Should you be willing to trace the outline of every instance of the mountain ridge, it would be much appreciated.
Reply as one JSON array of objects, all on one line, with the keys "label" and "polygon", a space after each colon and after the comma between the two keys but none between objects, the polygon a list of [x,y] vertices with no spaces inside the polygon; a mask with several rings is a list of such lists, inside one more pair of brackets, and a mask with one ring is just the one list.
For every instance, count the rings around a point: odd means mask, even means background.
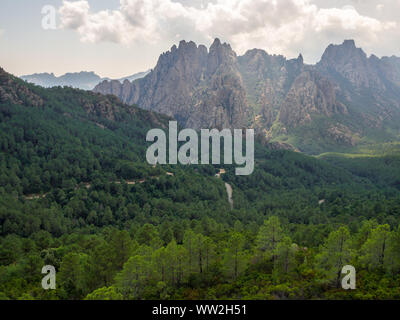
[{"label": "mountain ridge", "polygon": [[[400,59],[394,56],[379,58],[374,55],[368,57],[362,49],[356,47],[354,40],[346,40],[341,44],[328,46],[319,62],[314,65],[306,65],[301,54],[295,59],[288,59],[281,55],[271,55],[260,49],[248,50],[243,56],[238,56],[227,43],[222,43],[217,37],[208,51],[205,46],[182,40],[177,48],[175,44],[170,50],[161,54],[156,66],[146,77],[132,82],[126,81],[122,84],[115,81],[104,81],[95,87],[94,92],[116,95],[127,104],[136,104],[147,110],[152,110],[172,116],[183,125],[197,129],[204,128],[235,128],[252,127],[268,141],[288,143],[305,152],[315,153],[348,149],[379,136],[386,141],[399,139],[400,127],[396,124],[400,118]],[[311,148],[301,141],[302,137],[307,137],[306,141],[312,136],[316,137]]]},{"label": "mountain ridge", "polygon": [[[71,114],[69,111],[61,112],[65,107],[63,103],[69,106],[74,106],[74,111],[78,114],[83,113],[85,117],[89,117],[95,124],[100,126],[106,128],[95,121],[99,116],[112,122],[121,121],[126,117],[150,124],[149,127],[156,126],[166,128],[169,118],[163,115],[153,112],[141,109],[136,106],[129,106],[123,103],[116,97],[112,95],[103,95],[90,91],[82,90],[68,87],[64,88],[59,87],[47,88],[28,83],[23,80],[8,73],[4,69],[0,67],[0,103],[17,106],[20,105],[39,108],[44,108],[50,106],[55,109],[65,117],[71,118]],[[68,96],[68,100],[62,102],[58,99],[54,100],[52,95],[59,95],[63,99]],[[77,116],[77,121],[81,118]]]},{"label": "mountain ridge", "polygon": [[[92,90],[96,85],[105,80],[113,80],[109,78],[103,78],[98,75],[92,71],[82,71],[78,72],[69,72],[64,74],[57,77],[54,73],[36,73],[29,75],[24,75],[19,77],[26,81],[46,88],[58,86],[68,86],[84,90]],[[118,79],[116,80],[122,82],[126,80],[133,81],[142,77],[146,76],[150,71],[149,69],[148,71],[136,73],[132,75]]]}]

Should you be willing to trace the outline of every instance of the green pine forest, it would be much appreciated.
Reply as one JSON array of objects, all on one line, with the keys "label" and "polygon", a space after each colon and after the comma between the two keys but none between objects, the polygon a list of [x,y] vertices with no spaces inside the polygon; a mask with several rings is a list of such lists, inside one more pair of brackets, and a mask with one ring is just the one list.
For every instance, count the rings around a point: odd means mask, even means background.
[{"label": "green pine forest", "polygon": [[[167,127],[169,118],[120,104],[115,98],[69,88],[43,89],[13,78],[8,87],[14,86],[18,102],[0,99],[0,299],[21,300],[67,299],[71,300],[158,299],[400,299],[400,154],[396,152],[360,157],[329,154],[315,157],[288,151],[273,151],[257,143],[255,172],[249,176],[235,176],[233,166],[149,166],[145,160],[147,130],[156,127]],[[357,269],[357,290],[341,289],[341,268],[349,263]],[[57,271],[57,290],[42,290],[43,265],[53,265]],[[232,185],[234,208],[230,207],[224,183]],[[40,105],[32,105],[32,94],[43,99]],[[226,173],[216,177],[220,169],[225,169]]]}]

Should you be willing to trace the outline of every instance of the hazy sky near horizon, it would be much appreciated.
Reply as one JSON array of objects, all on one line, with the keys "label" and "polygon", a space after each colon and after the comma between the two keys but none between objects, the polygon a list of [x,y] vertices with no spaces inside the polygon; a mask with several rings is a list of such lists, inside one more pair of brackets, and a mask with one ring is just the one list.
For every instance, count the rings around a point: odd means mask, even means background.
[{"label": "hazy sky near horizon", "polygon": [[[400,0],[70,0],[0,0],[0,66],[9,72],[18,75],[40,72],[53,72],[58,75],[68,72],[93,71],[104,77],[119,78],[154,67],[160,54],[166,51],[183,39],[209,46],[215,37],[229,43],[238,54],[243,54],[247,49],[260,48],[270,53],[282,54],[292,59],[302,53],[306,63],[316,63],[329,43],[340,43],[345,39],[352,39],[369,54],[373,53],[379,56],[400,55]],[[56,30],[43,30],[41,9],[46,5],[52,5],[57,9]]]}]

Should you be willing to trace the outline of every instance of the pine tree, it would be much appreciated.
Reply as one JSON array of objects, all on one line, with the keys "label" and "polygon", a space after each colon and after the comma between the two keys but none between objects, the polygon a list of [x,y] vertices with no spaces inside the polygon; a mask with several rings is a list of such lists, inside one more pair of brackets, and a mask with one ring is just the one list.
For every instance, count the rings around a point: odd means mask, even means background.
[{"label": "pine tree", "polygon": [[328,237],[321,249],[320,254],[316,258],[317,263],[317,267],[322,274],[323,274],[325,278],[335,283],[336,287],[339,287],[340,283],[341,273],[343,266],[350,264],[351,255],[350,246],[351,245],[350,238],[350,233],[347,227],[342,227],[335,231],[331,232]]},{"label": "pine tree", "polygon": [[232,279],[237,279],[240,274],[245,270],[248,264],[248,255],[243,249],[245,241],[244,236],[238,232],[233,232],[230,237],[225,250],[223,262],[224,262],[224,267],[226,271],[228,277]]},{"label": "pine tree", "polygon": [[256,243],[257,249],[262,255],[268,259],[272,259],[273,262],[275,258],[274,253],[276,248],[278,244],[283,238],[283,232],[280,224],[279,217],[273,216],[264,222],[263,226],[261,226],[257,236]]},{"label": "pine tree", "polygon": [[400,272],[400,225],[397,230],[393,231],[390,235],[388,241],[387,251],[385,255],[385,259],[384,262],[386,270],[393,275],[399,272]]},{"label": "pine tree", "polygon": [[274,267],[274,272],[280,275],[282,274],[286,275],[291,272],[295,268],[296,264],[296,254],[298,251],[298,246],[292,243],[291,239],[288,237],[284,237],[281,242],[279,242],[275,251],[275,255],[276,257]]},{"label": "pine tree", "polygon": [[367,240],[364,244],[361,249],[362,255],[360,259],[363,264],[368,268],[372,270],[380,268],[384,268],[384,264],[386,259],[386,254],[388,246],[388,242],[390,238],[390,226],[386,224],[387,225],[380,225],[373,229],[369,236]]}]

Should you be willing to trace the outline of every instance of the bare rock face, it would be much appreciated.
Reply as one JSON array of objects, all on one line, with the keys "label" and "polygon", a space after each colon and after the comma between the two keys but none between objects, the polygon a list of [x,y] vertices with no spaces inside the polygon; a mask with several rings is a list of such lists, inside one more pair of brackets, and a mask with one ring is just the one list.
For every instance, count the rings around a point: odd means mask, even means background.
[{"label": "bare rock face", "polygon": [[367,92],[370,92],[372,97],[370,103],[379,109],[381,104],[389,104],[395,107],[400,107],[399,99],[400,73],[400,59],[396,57],[384,57],[380,59],[374,55],[368,57],[362,49],[356,47],[354,40],[346,40],[340,45],[330,45],[325,51],[320,62],[316,66],[318,71],[334,81],[338,82],[341,86],[342,90],[349,96],[361,95],[365,96]]},{"label": "bare rock face", "polygon": [[373,63],[377,69],[378,73],[384,76],[388,81],[388,82],[396,87],[400,87],[400,58],[398,57],[393,56],[389,57],[384,57],[380,59],[375,56],[373,54],[370,58],[371,63]]},{"label": "bare rock face", "polygon": [[246,95],[241,76],[238,70],[237,57],[228,44],[222,44],[217,38],[210,49],[207,59],[207,65],[206,72],[200,82],[200,87],[194,91],[192,99],[194,103],[190,114],[187,121],[187,126],[195,128],[241,128],[247,126],[247,110]]},{"label": "bare rock face", "polygon": [[[181,125],[196,129],[205,128],[237,128],[250,127],[256,129],[256,134],[266,140],[298,134],[298,127],[307,126],[307,137],[321,135],[338,144],[353,146],[359,141],[358,137],[368,134],[369,127],[385,131],[385,121],[400,119],[400,58],[394,57],[379,58],[373,55],[368,58],[362,49],[357,48],[353,40],[346,40],[342,45],[330,45],[325,51],[320,62],[315,65],[304,64],[302,55],[289,60],[280,55],[271,55],[264,51],[257,49],[249,50],[242,56],[237,56],[230,46],[216,39],[208,51],[205,46],[198,46],[193,42],[181,41],[178,47],[174,46],[167,52],[161,55],[155,68],[144,78],[131,82],[105,81],[95,88],[96,92],[115,95],[128,104],[135,104],[142,108],[155,111],[172,117],[179,121]],[[329,120],[322,125],[308,126],[323,118]]]},{"label": "bare rock face", "polygon": [[347,80],[357,88],[364,87],[373,87],[382,88],[383,84],[377,76],[376,77],[375,71],[368,62],[367,56],[363,50],[359,48],[356,48],[354,40],[345,40],[342,45],[329,45],[325,51],[320,62],[318,64],[319,70],[332,73],[336,72]]},{"label": "bare rock face", "polygon": [[122,85],[118,82],[109,82],[105,81],[96,87],[94,91],[106,94],[113,94],[119,97],[123,101],[129,104],[136,104],[145,109],[152,110],[174,117],[183,124],[197,129],[207,127],[228,128],[232,127],[240,128],[246,125],[246,96],[237,67],[237,57],[229,45],[221,43],[217,38],[211,47],[209,53],[205,46],[198,46],[193,42],[180,41],[179,47],[173,46],[170,51],[161,55],[155,69],[147,76],[132,83],[125,81]]},{"label": "bare rock face", "polygon": [[[238,57],[229,45],[216,38],[208,53],[207,47],[190,42],[181,41],[179,47],[173,46],[170,51],[162,54],[154,70],[144,78],[133,82],[104,81],[95,88],[96,92],[115,95],[128,104],[136,104],[145,109],[156,111],[175,118],[183,125],[197,129],[202,128],[239,128],[252,126],[259,131],[270,128],[281,112],[284,114],[279,118],[287,125],[301,124],[312,112],[329,116],[336,112],[345,112],[346,107],[336,101],[334,86],[314,71],[304,72],[313,68],[304,64],[301,54],[297,59],[289,60],[279,55],[270,55],[262,50],[254,49],[247,52],[244,56]],[[306,83],[308,87],[301,89]],[[288,115],[289,110],[292,114]]]},{"label": "bare rock face", "polygon": [[302,56],[294,60],[288,60],[284,57],[279,55],[268,55],[265,51],[257,49],[246,51],[246,54],[239,58],[240,71],[244,80],[249,108],[252,112],[251,116],[253,120],[257,119],[257,123],[255,123],[255,127],[271,127],[279,114],[281,105],[285,98],[295,77],[303,71],[304,67]]},{"label": "bare rock face", "polygon": [[179,47],[173,46],[170,51],[162,54],[154,70],[144,78],[132,82],[104,81],[95,88],[96,92],[115,95],[128,104],[136,104],[145,109],[156,111],[175,118],[183,125],[197,129],[202,128],[239,128],[252,126],[259,131],[270,128],[281,112],[284,114],[280,118],[286,125],[297,125],[308,119],[311,112],[329,116],[336,112],[345,112],[346,107],[336,101],[334,85],[314,71],[312,67],[304,65],[301,54],[297,59],[289,60],[279,55],[270,55],[262,50],[254,49],[247,52],[244,56],[238,57],[229,45],[216,38],[208,53],[207,47],[190,42],[181,41]]},{"label": "bare rock face", "polygon": [[305,71],[298,76],[292,85],[281,107],[280,120],[285,124],[289,126],[295,127],[311,121],[311,114],[319,114],[329,117],[335,114],[347,114],[347,108],[336,99],[335,87],[332,82],[325,78],[315,71]]},{"label": "bare rock face", "polygon": [[299,152],[299,150],[291,145],[283,142],[271,142],[266,145],[270,150],[286,150],[295,152]]},{"label": "bare rock face", "polygon": [[327,133],[330,138],[337,143],[343,145],[348,145],[355,146],[358,142],[360,138],[358,134],[357,133],[353,133],[349,128],[342,124],[337,123],[336,125],[333,125],[328,128]]}]

